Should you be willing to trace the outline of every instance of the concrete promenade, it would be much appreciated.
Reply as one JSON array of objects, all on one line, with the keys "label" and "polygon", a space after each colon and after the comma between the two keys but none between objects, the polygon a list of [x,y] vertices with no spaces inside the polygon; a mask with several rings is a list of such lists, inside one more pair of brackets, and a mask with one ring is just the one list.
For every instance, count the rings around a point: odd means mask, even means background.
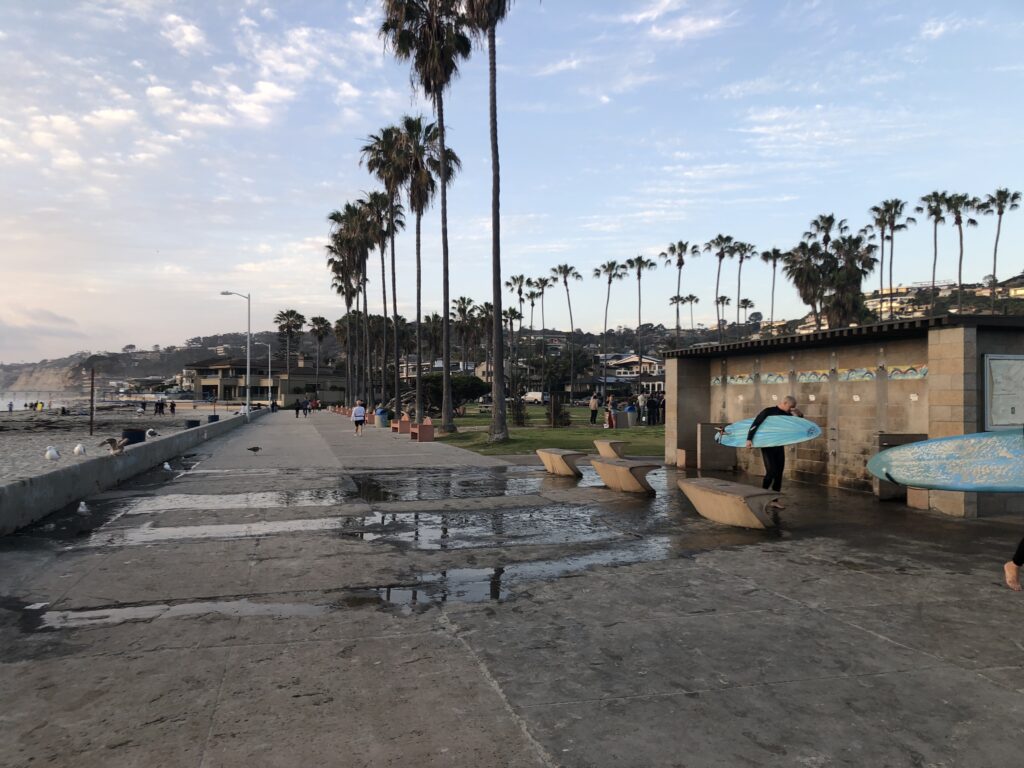
[{"label": "concrete promenade", "polygon": [[790,489],[781,533],[726,529],[699,518],[676,488],[674,469],[651,473],[658,496],[638,498],[604,490],[588,466],[580,482],[438,444],[418,444],[372,427],[357,440],[347,419],[325,412],[301,419],[284,410],[223,436],[117,490],[87,499],[87,514],[54,515],[0,543],[0,766],[230,766],[487,767],[496,766],[1010,766],[1018,763],[1024,728],[1024,597],[1001,586],[1001,567],[1024,531],[1020,517],[953,520],[875,502],[866,496],[807,486]]}]

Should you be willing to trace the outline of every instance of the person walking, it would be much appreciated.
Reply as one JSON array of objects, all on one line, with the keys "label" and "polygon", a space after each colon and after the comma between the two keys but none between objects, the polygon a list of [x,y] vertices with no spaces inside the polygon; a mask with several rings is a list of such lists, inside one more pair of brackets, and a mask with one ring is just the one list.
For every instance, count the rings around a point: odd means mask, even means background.
[{"label": "person walking", "polygon": [[596,425],[599,406],[600,403],[596,391],[591,396],[589,401],[590,417],[590,425]]},{"label": "person walking", "polygon": [[170,401],[169,407],[170,409],[170,413],[173,417],[174,416],[176,412],[176,405],[175,401]]},{"label": "person walking", "polygon": [[7,410],[9,415],[13,414],[14,406],[13,401],[9,401],[7,405]]},{"label": "person walking", "polygon": [[[762,485],[763,490],[770,488],[776,492],[780,492],[785,465],[785,450],[783,446],[773,446],[761,448],[766,473]],[[771,406],[762,410],[755,419],[747,435],[746,447],[753,447],[753,440],[758,429],[768,416],[802,416],[801,412],[796,408],[797,400],[791,395],[787,395],[778,406]],[[784,509],[783,505],[776,500],[770,505],[776,509]]]},{"label": "person walking", "polygon": [[1014,591],[1022,591],[1022,587],[1020,581],[1020,570],[1024,565],[1024,538],[1020,542],[1012,559],[1004,564],[1004,576],[1007,586]]},{"label": "person walking", "polygon": [[310,402],[308,399],[304,399],[302,403],[302,409],[304,418],[308,418],[310,407]]},{"label": "person walking", "polygon": [[361,400],[357,400],[356,405],[352,410],[351,419],[355,427],[355,434],[357,437],[363,435],[363,428],[366,416],[366,410]]},{"label": "person walking", "polygon": [[295,418],[298,419],[300,411],[302,410],[302,403],[297,397],[294,404]]},{"label": "person walking", "polygon": [[647,398],[646,406],[647,408],[647,426],[656,426],[660,423],[659,419],[660,403],[657,395],[653,394]]}]

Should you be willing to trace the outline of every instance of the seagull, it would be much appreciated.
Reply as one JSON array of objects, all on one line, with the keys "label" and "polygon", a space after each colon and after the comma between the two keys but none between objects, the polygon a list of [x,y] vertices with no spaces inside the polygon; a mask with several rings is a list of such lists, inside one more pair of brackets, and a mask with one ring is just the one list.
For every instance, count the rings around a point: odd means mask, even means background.
[{"label": "seagull", "polygon": [[52,446],[47,446],[44,454],[45,458],[50,461],[55,462],[60,459],[60,454],[56,448]]},{"label": "seagull", "polygon": [[159,436],[159,434],[155,429],[151,428],[145,432],[147,438],[151,438]]},{"label": "seagull", "polygon": [[127,438],[122,438],[119,440],[111,437],[106,439],[99,444],[100,447],[107,447],[111,455],[115,456],[122,455],[129,442]]},{"label": "seagull", "polygon": [[141,415],[145,413],[145,410],[142,408],[140,407],[136,409],[136,414]]},{"label": "seagull", "polygon": [[168,461],[167,463],[166,460],[163,464],[163,469],[168,472],[173,471],[171,466]]},{"label": "seagull", "polygon": [[254,454],[256,454],[261,451],[261,447],[257,446],[253,446],[255,447],[250,447],[246,449]]},{"label": "seagull", "polygon": [[86,450],[84,446],[80,443],[75,446],[73,450],[73,454],[77,456],[86,456]]},{"label": "seagull", "polygon": [[90,512],[85,501],[80,501],[77,510],[77,514],[82,515],[86,515]]}]

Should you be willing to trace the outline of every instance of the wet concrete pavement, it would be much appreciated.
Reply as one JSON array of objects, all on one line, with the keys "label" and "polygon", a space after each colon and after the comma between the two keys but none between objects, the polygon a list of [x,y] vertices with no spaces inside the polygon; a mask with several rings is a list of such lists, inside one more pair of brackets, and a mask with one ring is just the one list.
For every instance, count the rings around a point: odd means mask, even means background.
[{"label": "wet concrete pavement", "polygon": [[0,766],[594,766],[881,765],[1004,766],[1015,764],[1024,735],[1023,597],[1001,587],[999,568],[1024,530],[1021,519],[950,520],[875,502],[867,496],[802,487],[791,490],[781,532],[769,533],[726,529],[699,518],[676,488],[674,470],[653,472],[655,499],[610,493],[589,470],[580,482],[438,444],[420,445],[381,431],[356,440],[347,421],[327,413],[301,420],[286,412],[256,422],[116,491],[87,500],[88,513],[64,512],[0,543],[0,721],[4,729]]}]

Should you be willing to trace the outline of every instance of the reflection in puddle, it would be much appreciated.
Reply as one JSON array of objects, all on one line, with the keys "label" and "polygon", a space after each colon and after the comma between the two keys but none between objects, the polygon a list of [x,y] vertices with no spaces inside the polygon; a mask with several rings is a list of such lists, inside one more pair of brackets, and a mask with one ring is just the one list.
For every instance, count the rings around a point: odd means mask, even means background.
[{"label": "reflection in puddle", "polygon": [[351,494],[343,490],[332,488],[228,494],[173,494],[137,499],[127,509],[125,514],[132,515],[151,514],[169,511],[296,507],[340,505],[351,498]]},{"label": "reflection in puddle", "polygon": [[37,628],[42,629],[69,629],[120,624],[126,622],[160,620],[215,614],[226,616],[266,616],[280,618],[314,617],[322,615],[330,610],[329,606],[310,604],[257,603],[242,599],[233,601],[216,601],[173,604],[162,604],[70,611],[48,611],[39,613]]},{"label": "reflection in puddle", "polygon": [[150,522],[138,528],[95,532],[87,542],[87,546],[133,546],[188,539],[233,539],[265,536],[274,534],[304,532],[319,532],[340,529],[344,518],[321,518],[252,522],[254,523],[156,527]]}]

